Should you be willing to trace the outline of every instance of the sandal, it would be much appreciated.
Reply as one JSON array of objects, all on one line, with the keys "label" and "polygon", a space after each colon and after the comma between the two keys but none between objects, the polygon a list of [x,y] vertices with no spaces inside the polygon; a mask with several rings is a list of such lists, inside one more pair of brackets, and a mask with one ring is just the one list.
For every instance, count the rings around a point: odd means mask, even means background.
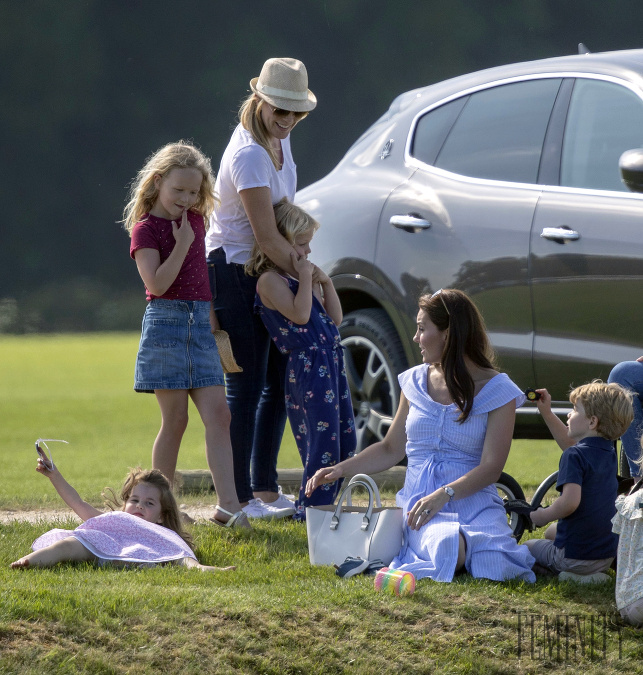
[{"label": "sandal", "polygon": [[213,517],[208,520],[222,527],[233,528],[240,528],[251,529],[246,513],[241,510],[233,514],[232,513],[218,505],[215,507],[215,511],[219,511],[229,516],[229,520],[227,522],[223,522]]},{"label": "sandal", "polygon": [[360,574],[366,570],[370,562],[359,557],[352,557],[348,556],[341,565],[334,565],[335,569],[335,574],[343,578],[345,578]]}]

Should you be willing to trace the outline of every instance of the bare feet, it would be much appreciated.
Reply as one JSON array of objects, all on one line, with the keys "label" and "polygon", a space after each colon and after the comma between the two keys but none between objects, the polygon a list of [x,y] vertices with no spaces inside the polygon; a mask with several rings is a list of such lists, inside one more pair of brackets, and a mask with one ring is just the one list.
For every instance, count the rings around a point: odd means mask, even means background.
[{"label": "bare feet", "polygon": [[30,563],[29,556],[26,556],[22,558],[10,564],[11,569],[27,569],[30,567]]},{"label": "bare feet", "polygon": [[269,504],[277,500],[280,496],[278,492],[266,491],[259,491],[253,493],[254,498],[261,499],[264,503]]},{"label": "bare feet", "polygon": [[43,568],[46,567],[51,567],[61,562],[86,562],[96,560],[96,556],[87,549],[83,545],[80,541],[73,537],[68,537],[49,546],[35,551],[11,564],[11,568],[21,568],[25,569],[33,567]]}]

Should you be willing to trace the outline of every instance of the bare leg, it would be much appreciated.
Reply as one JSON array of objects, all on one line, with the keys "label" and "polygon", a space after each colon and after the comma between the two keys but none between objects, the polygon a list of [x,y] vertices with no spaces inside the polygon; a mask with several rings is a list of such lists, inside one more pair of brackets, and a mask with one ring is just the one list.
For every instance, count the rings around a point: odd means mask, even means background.
[{"label": "bare leg", "polygon": [[[225,396],[224,386],[214,386],[189,390],[190,394],[203,422],[205,429],[205,446],[207,462],[212,475],[218,502],[221,507],[232,513],[238,512],[241,508],[236,491],[233,469],[233,460],[230,436],[230,413]],[[226,522],[228,518],[219,512],[222,521]]]},{"label": "bare leg", "polygon": [[188,390],[171,390],[154,390],[161,411],[162,419],[161,428],[154,443],[152,455],[152,467],[162,472],[172,486],[181,441],[188,424]]},{"label": "bare leg", "polygon": [[69,537],[47,547],[34,552],[12,563],[11,567],[15,569],[21,568],[40,567],[51,567],[60,562],[80,562],[96,560],[96,556],[92,553],[77,539],[73,537]]},{"label": "bare leg", "polygon": [[270,503],[275,501],[279,498],[279,493],[270,491],[254,491],[253,494],[255,498],[259,498],[265,503]]},{"label": "bare leg", "polygon": [[466,559],[466,544],[463,536],[460,533],[459,538],[459,542],[458,555],[456,565],[456,572],[461,570],[464,567]]}]

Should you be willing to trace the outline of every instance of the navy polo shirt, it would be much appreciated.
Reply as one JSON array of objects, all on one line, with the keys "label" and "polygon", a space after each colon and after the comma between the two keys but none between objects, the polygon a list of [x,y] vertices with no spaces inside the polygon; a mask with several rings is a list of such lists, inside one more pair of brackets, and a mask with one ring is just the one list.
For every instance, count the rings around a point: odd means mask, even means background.
[{"label": "navy polo shirt", "polygon": [[560,493],[567,482],[581,485],[581,498],[579,506],[570,516],[560,519],[557,525],[557,533],[554,543],[556,547],[565,549],[565,557],[582,560],[597,560],[616,556],[618,541],[617,535],[613,533],[611,520],[616,513],[615,502],[617,495],[617,460],[613,442],[602,437],[587,437],[563,451],[559,464],[559,472],[556,487]]}]

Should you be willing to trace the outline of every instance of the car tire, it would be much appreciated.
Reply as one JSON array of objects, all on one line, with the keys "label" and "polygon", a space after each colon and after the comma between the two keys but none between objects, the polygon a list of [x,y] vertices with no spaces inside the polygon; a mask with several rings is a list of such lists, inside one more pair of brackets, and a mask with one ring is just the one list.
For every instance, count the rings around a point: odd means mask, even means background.
[{"label": "car tire", "polygon": [[398,407],[400,390],[397,375],[408,367],[401,341],[391,321],[383,309],[372,308],[354,311],[346,315],[339,328],[354,411],[357,440],[357,452],[374,443],[383,439],[391,424]]},{"label": "car tire", "polygon": [[[520,485],[513,477],[502,471],[500,478],[496,481],[495,486],[501,499],[505,502],[517,499],[525,499],[524,492]],[[507,514],[508,523],[512,531],[512,536],[519,542],[525,529],[525,521],[516,513],[512,512]]]}]

